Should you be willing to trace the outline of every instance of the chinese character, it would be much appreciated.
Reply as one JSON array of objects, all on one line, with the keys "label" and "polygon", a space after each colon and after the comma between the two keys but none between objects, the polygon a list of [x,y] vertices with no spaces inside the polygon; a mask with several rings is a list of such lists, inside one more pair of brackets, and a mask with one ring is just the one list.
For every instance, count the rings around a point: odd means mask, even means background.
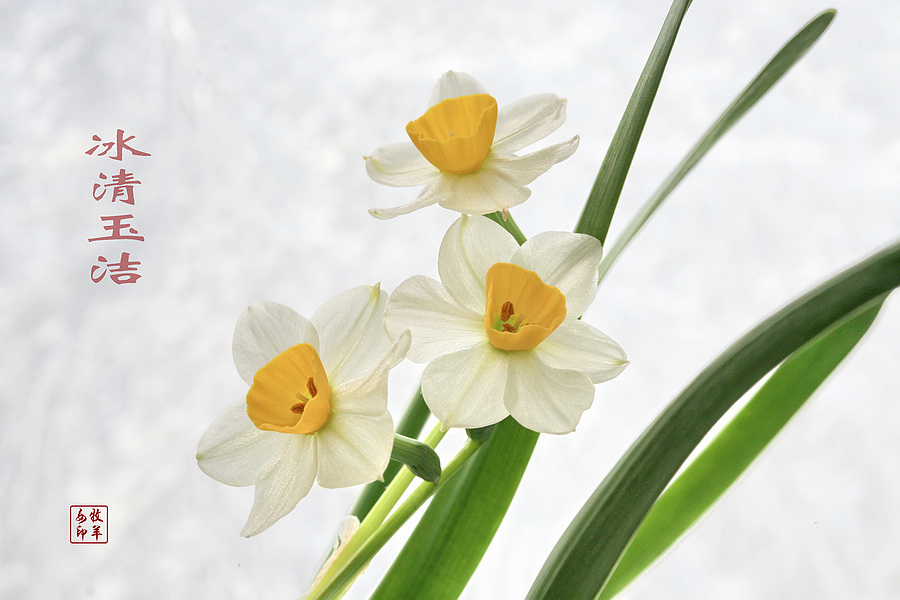
[{"label": "chinese character", "polygon": [[[134,261],[130,260],[130,253],[126,252],[122,252],[119,263],[109,263],[108,268],[110,275],[110,279],[117,284],[135,283],[141,276],[137,271],[136,265],[140,265],[140,261]],[[107,268],[98,265],[94,265],[91,270],[91,278],[93,282],[99,283],[107,273]],[[91,520],[96,521],[100,520],[99,512],[98,510],[96,517],[92,511],[91,516]],[[102,263],[108,263],[106,257],[102,256],[98,256],[98,261]],[[101,268],[103,269],[98,277],[97,273]]]},{"label": "chinese character", "polygon": [[[105,184],[94,184],[93,189],[93,198],[98,201],[102,199],[107,190],[103,188],[113,187],[113,192],[111,201],[115,202],[118,198],[120,202],[134,205],[133,186],[142,183],[133,178],[133,173],[126,172],[125,169],[120,169],[119,173],[112,176],[112,182]],[[99,177],[104,180],[108,179],[107,175],[100,173]],[[119,197],[125,195],[124,199]],[[98,189],[100,192],[98,196]]]},{"label": "chinese character", "polygon": [[[69,509],[70,513],[70,544],[108,544],[108,505],[71,505]],[[87,524],[87,511],[90,515],[91,525]],[[93,540],[86,539],[92,537]]]},{"label": "chinese character", "polygon": [[[136,235],[139,232],[123,220],[134,218],[130,213],[125,215],[105,216],[101,216],[101,221],[112,221],[111,225],[104,225],[104,229],[112,232],[111,235],[105,237],[89,238],[88,241],[91,242],[101,240],[114,240],[129,239],[133,240],[144,241],[144,237]],[[123,235],[122,230],[126,228],[132,235]]]},{"label": "chinese character", "polygon": [[109,158],[121,161],[123,150],[128,150],[133,156],[150,156],[150,154],[133,148],[126,144],[136,136],[130,136],[124,139],[124,130],[117,129],[116,142],[102,142],[101,138],[97,135],[92,135],[92,141],[101,142],[84,153],[91,156],[101,145],[105,148],[97,156],[105,156],[114,145],[117,153]]}]

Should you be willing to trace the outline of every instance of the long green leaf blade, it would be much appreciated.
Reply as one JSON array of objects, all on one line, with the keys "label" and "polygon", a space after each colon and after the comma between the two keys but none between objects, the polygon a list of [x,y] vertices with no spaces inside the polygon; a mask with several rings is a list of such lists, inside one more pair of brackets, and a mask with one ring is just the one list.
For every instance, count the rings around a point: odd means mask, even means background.
[{"label": "long green leaf blade", "polygon": [[600,485],[567,529],[544,565],[527,597],[533,599],[590,600],[599,593],[635,532],[663,490],[696,446],[731,405],[785,358],[836,322],[900,285],[900,244],[900,240],[884,250],[848,269],[788,305],[760,323],[716,358],[670,403],[632,446]]},{"label": "long green leaf blade", "polygon": [[698,520],[725,492],[749,466],[853,349],[872,325],[882,305],[879,301],[869,308],[844,320],[787,358],[746,405],[722,431],[687,467],[664,492],[641,525],[598,598],[604,600],[612,598],[658,558]]},{"label": "long green leaf blade", "polygon": [[604,243],[607,235],[608,229],[645,124],[680,26],[691,0],[675,0],[671,6],[662,28],[631,97],[605,157],[574,232],[592,235]]},{"label": "long green leaf blade", "polygon": [[780,50],[707,131],[634,217],[622,234],[606,253],[599,269],[601,281],[624,249],[674,189],[725,133],[729,130],[806,54],[828,27],[836,14],[833,9],[820,14],[804,27]]},{"label": "long green leaf blade", "polygon": [[448,600],[458,598],[481,559],[508,508],[530,458],[539,434],[523,428],[510,417],[498,424],[490,439],[445,487],[437,493],[414,531],[370,600],[392,600],[412,597],[433,600]]}]

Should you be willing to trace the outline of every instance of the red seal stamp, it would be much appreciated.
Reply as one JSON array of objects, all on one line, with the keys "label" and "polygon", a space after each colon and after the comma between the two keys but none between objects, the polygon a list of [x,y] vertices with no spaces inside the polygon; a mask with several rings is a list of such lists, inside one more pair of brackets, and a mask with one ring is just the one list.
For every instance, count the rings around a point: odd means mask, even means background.
[{"label": "red seal stamp", "polygon": [[70,544],[104,544],[108,542],[108,505],[71,505],[70,510]]}]

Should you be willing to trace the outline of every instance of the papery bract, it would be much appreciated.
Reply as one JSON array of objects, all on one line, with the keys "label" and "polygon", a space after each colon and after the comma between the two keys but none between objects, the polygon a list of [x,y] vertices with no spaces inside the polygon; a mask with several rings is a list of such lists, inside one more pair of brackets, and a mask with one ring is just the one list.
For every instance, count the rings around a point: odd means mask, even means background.
[{"label": "papery bract", "polygon": [[394,208],[371,209],[370,213],[377,218],[388,219],[437,203],[446,208],[466,214],[484,214],[506,210],[525,201],[531,195],[527,185],[554,165],[572,155],[578,146],[578,136],[523,156],[514,153],[551,134],[565,121],[565,100],[551,94],[534,95],[498,108],[496,102],[473,77],[467,74],[450,71],[445,73],[434,88],[427,113],[407,125],[409,141],[382,146],[366,157],[366,171],[373,180],[389,186],[426,186],[413,202]]},{"label": "papery bract", "polygon": [[241,534],[248,537],[261,532],[290,511],[308,493],[314,481],[327,488],[344,487],[380,480],[389,460],[393,443],[393,422],[387,410],[387,378],[389,370],[405,357],[410,342],[408,333],[390,341],[382,328],[382,317],[388,295],[377,287],[362,286],[348,291],[328,301],[308,320],[287,307],[273,302],[257,302],[238,319],[233,340],[233,355],[238,372],[251,387],[246,400],[230,404],[214,421],[198,442],[197,459],[201,470],[214,479],[232,486],[256,485],[255,501]]},{"label": "papery bract", "polygon": [[609,337],[579,319],[595,297],[602,245],[592,236],[551,231],[534,236],[520,247],[511,235],[496,223],[482,216],[463,216],[450,227],[441,244],[438,263],[441,282],[419,275],[400,284],[391,296],[385,311],[385,329],[394,340],[409,329],[413,336],[408,358],[414,362],[428,363],[422,378],[423,397],[431,410],[448,427],[476,428],[493,424],[511,414],[524,427],[543,433],[567,433],[574,430],[583,412],[592,404],[595,384],[616,377],[628,364],[624,351]]}]

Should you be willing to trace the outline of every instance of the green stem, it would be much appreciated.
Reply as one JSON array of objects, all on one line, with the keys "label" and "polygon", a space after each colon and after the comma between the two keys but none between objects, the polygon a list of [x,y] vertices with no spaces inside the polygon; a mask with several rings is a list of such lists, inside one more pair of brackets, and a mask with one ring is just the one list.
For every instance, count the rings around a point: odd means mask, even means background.
[{"label": "green stem", "polygon": [[505,217],[501,212],[496,212],[485,215],[485,216],[499,224],[511,234],[521,246],[527,239],[515,222],[511,214],[507,213]]},{"label": "green stem", "polygon": [[[378,530],[414,478],[413,474],[405,465],[397,474],[365,517],[356,533],[352,536],[325,574],[319,586],[319,591],[332,580],[364,545],[369,538]],[[439,421],[433,428],[424,441],[428,446],[435,448],[447,432],[442,430]],[[320,597],[320,592],[314,592],[307,596],[309,600]]]},{"label": "green stem", "polygon": [[[482,445],[470,438],[442,473],[440,481],[436,484],[428,482],[421,483],[399,507],[383,523],[375,532],[370,534],[362,543],[362,547],[352,555],[342,553],[339,557],[348,556],[343,567],[332,575],[323,580],[323,584],[316,593],[309,596],[308,600],[326,599],[331,600],[341,597],[378,552],[397,531],[425,502],[429,497],[449,481],[452,477],[475,452]],[[362,531],[362,527],[348,544],[348,551],[350,545]],[[376,512],[377,505],[372,511]],[[400,473],[408,470],[404,469]]]}]

